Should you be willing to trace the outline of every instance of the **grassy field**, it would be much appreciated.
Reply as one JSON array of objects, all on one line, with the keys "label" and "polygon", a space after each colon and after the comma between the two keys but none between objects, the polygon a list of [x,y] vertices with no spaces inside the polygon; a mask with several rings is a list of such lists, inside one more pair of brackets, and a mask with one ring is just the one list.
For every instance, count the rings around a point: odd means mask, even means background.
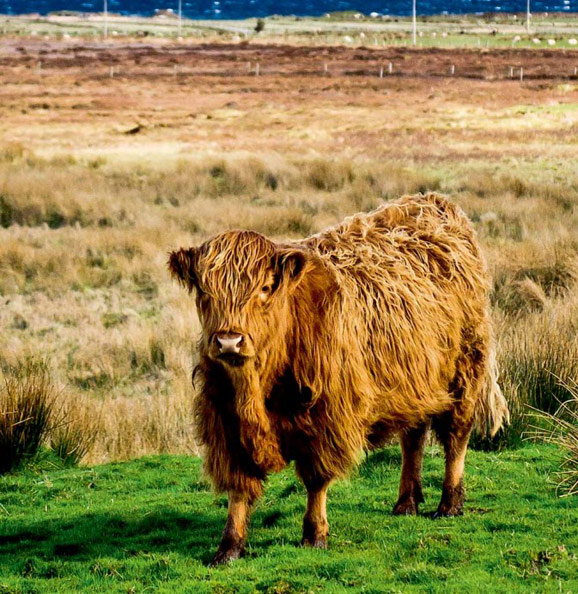
[{"label": "grassy field", "polygon": [[[257,19],[235,20],[195,20],[183,19],[179,33],[178,19],[171,15],[153,18],[108,16],[108,38],[120,40],[137,36],[169,40],[179,38],[188,42],[224,42],[255,41],[298,44],[365,46],[369,47],[392,46],[407,46],[412,44],[412,26],[410,18],[389,16],[375,18],[351,12],[317,17],[272,16],[264,19],[264,29],[257,35],[255,30]],[[485,15],[463,15],[418,17],[416,47],[462,48],[466,47],[487,48],[521,47],[525,48],[548,47],[578,49],[570,40],[578,38],[578,20],[574,14],[549,14],[537,13],[532,16],[530,30],[526,28],[525,14],[511,14],[489,13]],[[24,37],[32,35],[44,39],[92,39],[103,37],[104,25],[103,15],[95,14],[65,16],[54,14],[46,17],[32,16],[25,17],[0,16],[0,35]]]},{"label": "grassy field", "polygon": [[291,470],[272,477],[253,517],[247,557],[226,568],[206,568],[218,540],[226,512],[224,498],[215,499],[199,476],[199,459],[179,456],[153,456],[126,463],[65,470],[52,467],[47,459],[33,470],[0,478],[0,592],[91,592],[364,592],[570,592],[578,590],[578,509],[571,499],[558,499],[552,483],[560,456],[553,447],[530,445],[513,452],[489,453],[470,452],[467,467],[468,500],[464,517],[433,521],[429,516],[438,503],[444,462],[437,448],[427,449],[424,480],[426,502],[419,517],[394,517],[389,514],[396,497],[400,458],[397,447],[370,455],[350,480],[334,484],[329,497],[330,551],[302,549],[298,546],[305,494]]}]

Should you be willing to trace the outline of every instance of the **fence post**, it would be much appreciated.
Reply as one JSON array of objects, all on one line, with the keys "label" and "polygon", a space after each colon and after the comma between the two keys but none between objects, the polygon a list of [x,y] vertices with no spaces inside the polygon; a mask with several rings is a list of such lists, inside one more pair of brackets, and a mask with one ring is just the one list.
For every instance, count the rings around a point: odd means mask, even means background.
[{"label": "fence post", "polygon": [[524,72],[523,67],[520,67],[520,71],[519,78],[520,81],[523,81],[524,76]]},{"label": "fence post", "polygon": [[388,73],[391,74],[392,74],[393,70],[393,63],[391,62],[389,62],[388,67]]},{"label": "fence post", "polygon": [[258,62],[255,66],[255,76],[259,76],[260,72],[260,65]]}]

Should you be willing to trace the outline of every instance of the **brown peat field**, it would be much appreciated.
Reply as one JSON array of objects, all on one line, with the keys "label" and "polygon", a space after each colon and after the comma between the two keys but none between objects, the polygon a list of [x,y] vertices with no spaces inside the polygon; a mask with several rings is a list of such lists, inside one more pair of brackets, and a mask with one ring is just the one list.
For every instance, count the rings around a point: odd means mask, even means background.
[{"label": "brown peat field", "polygon": [[[420,25],[419,45],[410,48],[407,21],[378,24],[370,20],[267,20],[263,35],[252,34],[254,21],[216,26],[186,20],[182,36],[159,20],[111,19],[107,41],[98,36],[101,20],[0,18],[0,365],[6,375],[27,360],[42,360],[49,369],[66,422],[65,434],[52,441],[89,436],[81,468],[60,469],[51,452],[19,473],[0,479],[0,554],[12,564],[0,578],[0,591],[175,591],[272,591],[479,591],[571,591],[577,589],[576,502],[558,499],[554,483],[561,459],[555,447],[523,444],[532,424],[527,405],[553,413],[578,378],[578,82],[577,20],[536,18],[537,31],[527,34],[517,23],[432,19]],[[483,451],[473,453],[472,481],[487,499],[476,503],[480,515],[466,520],[473,544],[455,521],[410,520],[412,541],[397,518],[393,532],[406,553],[395,553],[386,535],[368,534],[376,507],[361,508],[387,473],[397,476],[398,449],[373,456],[351,482],[335,489],[345,500],[338,514],[336,557],[294,549],[303,495],[289,472],[276,478],[258,519],[261,524],[251,558],[240,562],[241,573],[204,569],[225,513],[199,482],[197,462],[175,455],[117,464],[146,454],[197,454],[191,429],[192,371],[199,328],[192,300],[168,278],[167,251],[199,242],[227,228],[251,228],[277,239],[302,237],[403,194],[433,190],[449,195],[473,219],[493,276],[493,312],[503,388],[512,408],[512,425],[494,443],[477,443]],[[503,480],[498,489],[509,503],[498,518],[485,511],[499,507],[489,482]],[[198,529],[187,505],[208,506],[207,524]],[[185,546],[177,535],[179,529],[198,531],[204,537]],[[127,496],[132,503],[107,517],[107,502]],[[517,487],[525,504],[517,526],[513,519]],[[382,579],[372,574],[373,563],[386,563]],[[456,571],[466,563],[471,570],[461,582]],[[163,500],[163,467],[171,477]],[[362,558],[366,537],[375,549]],[[431,446],[436,468],[441,464],[437,448]],[[105,536],[91,539],[93,525]]]}]

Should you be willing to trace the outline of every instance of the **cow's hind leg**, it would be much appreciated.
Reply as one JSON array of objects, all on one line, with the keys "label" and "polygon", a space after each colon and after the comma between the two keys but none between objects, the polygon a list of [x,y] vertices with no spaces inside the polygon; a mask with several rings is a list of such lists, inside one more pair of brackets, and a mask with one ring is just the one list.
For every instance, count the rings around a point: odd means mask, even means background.
[{"label": "cow's hind leg", "polygon": [[456,373],[450,389],[455,401],[453,408],[433,419],[432,425],[444,448],[446,461],[443,487],[441,500],[434,517],[454,516],[461,515],[465,496],[463,481],[464,466],[467,448],[474,421],[476,403],[480,396],[486,371],[488,340],[487,334],[471,334],[465,335],[468,340],[464,342],[462,354],[456,363]]},{"label": "cow's hind leg", "polygon": [[424,501],[422,490],[421,478],[424,449],[428,431],[427,425],[424,424],[418,427],[405,430],[400,437],[402,456],[402,467],[399,491],[399,496],[393,510],[393,515],[416,515],[418,512],[418,505]]},{"label": "cow's hind leg", "polygon": [[434,427],[445,451],[445,475],[440,503],[434,517],[445,517],[461,515],[462,513],[465,496],[463,481],[464,466],[468,443],[472,427],[472,421],[464,422],[456,419],[457,414],[453,411],[435,419]]},{"label": "cow's hind leg", "polygon": [[327,519],[326,505],[327,493],[331,481],[305,481],[305,485],[307,489],[307,508],[303,522],[303,530],[302,545],[317,548],[328,548],[329,525]]},{"label": "cow's hind leg", "polygon": [[247,494],[239,492],[231,491],[228,496],[228,515],[221,542],[217,551],[210,565],[214,566],[230,562],[239,558],[244,554],[248,519],[253,502]]}]

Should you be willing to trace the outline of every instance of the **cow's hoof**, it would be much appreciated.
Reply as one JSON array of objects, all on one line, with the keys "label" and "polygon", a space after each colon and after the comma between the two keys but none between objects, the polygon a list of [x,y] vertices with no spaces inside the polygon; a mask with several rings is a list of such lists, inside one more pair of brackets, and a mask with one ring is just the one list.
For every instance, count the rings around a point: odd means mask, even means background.
[{"label": "cow's hoof", "polygon": [[240,545],[230,547],[226,548],[219,547],[209,566],[214,567],[227,564],[233,561],[238,559],[244,555],[244,546]]},{"label": "cow's hoof", "polygon": [[328,549],[328,542],[329,526],[326,521],[316,523],[305,517],[304,519],[301,546],[306,547],[324,549]]},{"label": "cow's hoof", "polygon": [[463,515],[463,511],[461,506],[449,505],[444,504],[441,504],[431,518],[436,519],[444,517],[454,517]]},{"label": "cow's hoof", "polygon": [[303,537],[301,544],[303,547],[323,549],[328,549],[328,540],[326,536],[321,536],[317,537]]},{"label": "cow's hoof", "polygon": [[398,501],[394,507],[392,511],[393,515],[403,515],[407,516],[412,515],[418,515],[418,505],[413,498],[412,498],[401,501]]},{"label": "cow's hoof", "polygon": [[433,515],[434,520],[441,517],[454,517],[464,515],[462,510],[465,499],[465,491],[461,483],[452,488],[444,487],[440,503],[437,510]]}]

